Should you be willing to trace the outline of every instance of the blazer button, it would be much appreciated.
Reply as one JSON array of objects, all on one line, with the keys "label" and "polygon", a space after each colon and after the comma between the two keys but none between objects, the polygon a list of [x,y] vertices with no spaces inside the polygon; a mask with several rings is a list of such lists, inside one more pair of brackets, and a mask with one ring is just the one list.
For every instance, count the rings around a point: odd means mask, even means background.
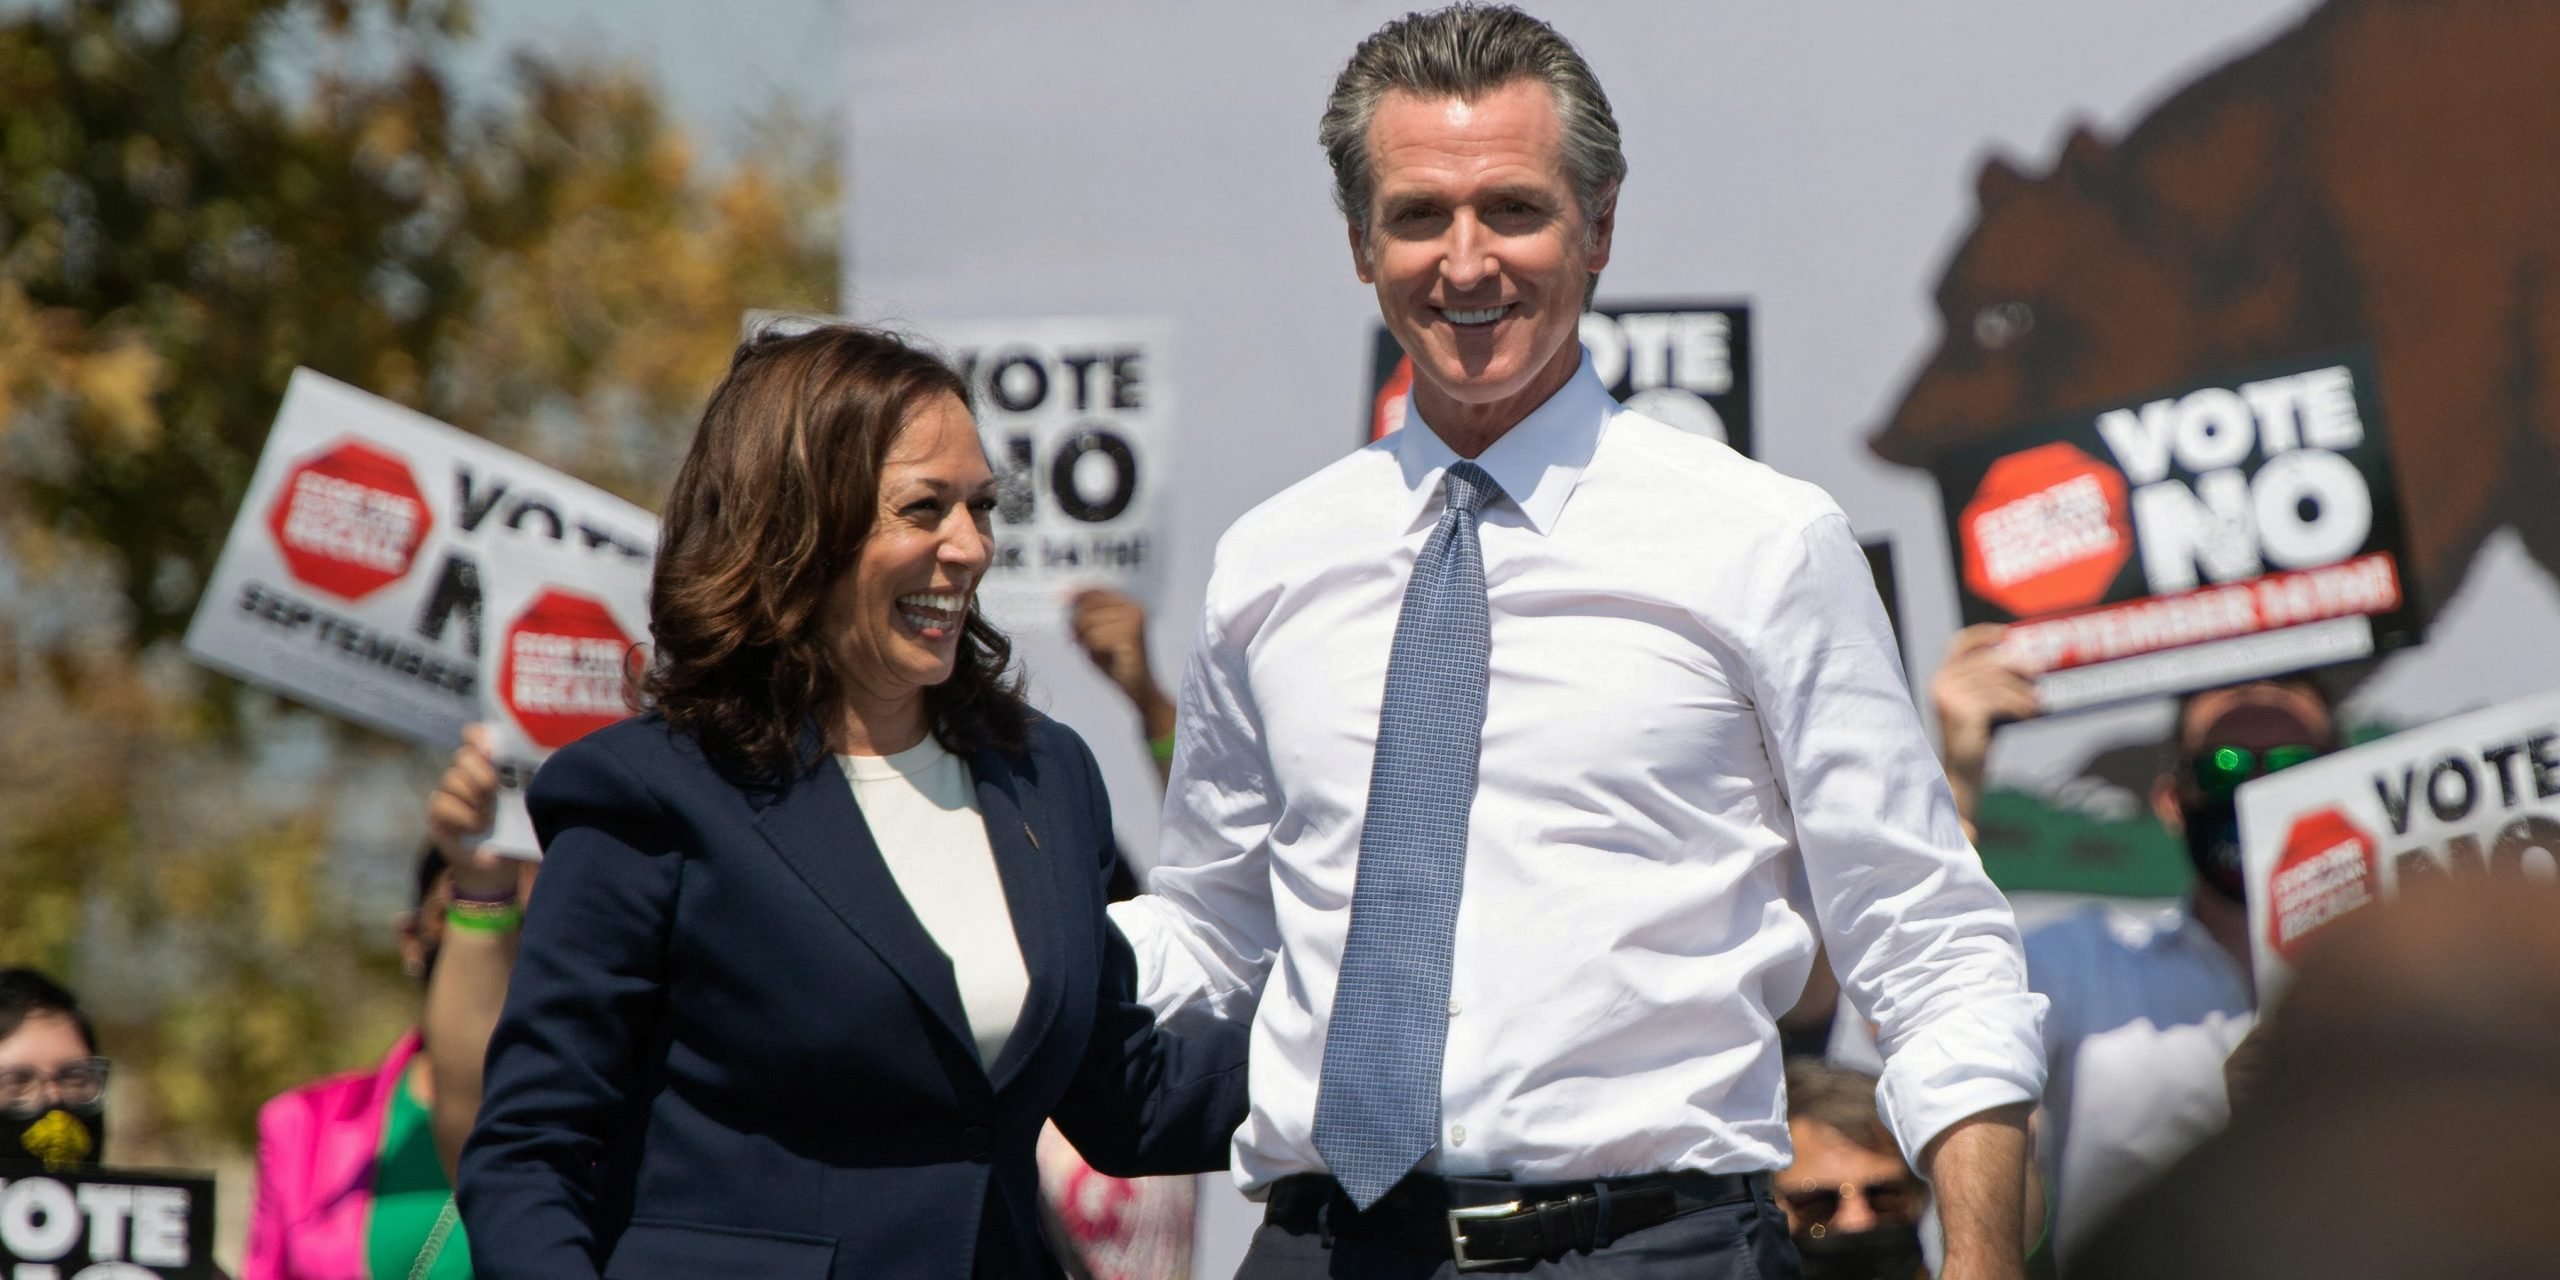
[{"label": "blazer button", "polygon": [[990,1157],[992,1150],[991,1133],[987,1127],[973,1125],[963,1129],[960,1135],[963,1152],[969,1159],[983,1161]]}]

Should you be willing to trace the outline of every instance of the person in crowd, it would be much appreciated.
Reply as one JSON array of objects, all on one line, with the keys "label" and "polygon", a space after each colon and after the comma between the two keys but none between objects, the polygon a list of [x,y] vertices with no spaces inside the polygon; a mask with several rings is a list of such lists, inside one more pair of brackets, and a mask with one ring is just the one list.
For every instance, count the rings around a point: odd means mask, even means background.
[{"label": "person in crowd", "polygon": [[[1042,1193],[1061,1261],[1075,1280],[1188,1280],[1197,1209],[1196,1186],[1190,1177],[1118,1179],[1091,1168],[1054,1124],[1043,1127],[1037,1150]],[[1069,628],[1090,661],[1132,703],[1160,780],[1172,754],[1174,706],[1155,678],[1146,641],[1147,609],[1127,593],[1092,587],[1074,594],[1069,601]],[[1118,902],[1136,894],[1139,875],[1123,852],[1114,865],[1108,899]]]},{"label": "person in crowd", "polygon": [[1776,1176],[1777,1196],[1803,1264],[1805,1280],[1919,1280],[1925,1276],[1920,1227],[1927,1200],[1926,1188],[1911,1171],[1877,1112],[1875,1076],[1811,1058],[1789,1058],[1785,1074],[1793,1162]]},{"label": "person in crowd", "polygon": [[[2248,779],[2314,758],[2339,744],[2334,712],[2321,684],[2296,676],[2245,682],[2190,694],[2179,701],[2165,760],[2148,796],[2153,814],[2187,851],[2196,876],[2192,889],[2172,907],[2137,910],[2105,903],[2082,907],[2029,931],[2025,939],[2030,985],[2052,1002],[2043,1027],[2048,1080],[2039,1137],[2039,1164],[2050,1186],[2054,1239],[2066,1256],[2115,1203],[2223,1123],[2228,1114],[2221,1063],[2251,1027],[2254,998],[2234,791]],[[2002,629],[1985,624],[1959,632],[1931,685],[1952,789],[1972,819],[1994,727],[2039,715],[2030,667],[2000,644]]]},{"label": "person in crowd", "polygon": [[564,747],[539,770],[527,797],[545,859],[505,1009],[491,1040],[480,1119],[464,1150],[459,1197],[483,1280],[718,1274],[815,1278],[1057,1275],[1042,1241],[1034,1145],[1051,1115],[1089,1160],[1112,1174],[1215,1169],[1244,1107],[1240,1036],[1164,1037],[1130,991],[1131,957],[1102,912],[1114,846],[1106,796],[1090,753],[1075,733],[1030,711],[1006,671],[1011,646],[971,605],[989,558],[995,487],[959,377],[931,356],[879,331],[835,324],[750,338],[711,397],[665,506],[651,598],[653,655],[640,689],[649,710]]},{"label": "person in crowd", "polygon": [[1353,268],[1416,369],[1405,428],[1292,486],[1223,536],[1187,670],[1153,892],[1112,908],[1139,955],[1142,989],[1172,1024],[1253,1020],[1252,1111],[1234,1146],[1240,1185],[1268,1203],[1242,1276],[1427,1276],[1488,1262],[1528,1275],[1778,1277],[1794,1266],[1769,1179],[1789,1155],[1776,1015],[1798,999],[1820,936],[1852,997],[1893,1047],[1879,1097],[1900,1144],[1933,1179],[1958,1280],[2018,1274],[2026,1111],[2042,1085],[2037,1023],[2011,914],[1968,847],[1918,719],[1868,567],[1839,508],[1820,491],[1614,402],[1577,343],[1578,320],[1609,257],[1624,158],[1606,97],[1584,59],[1551,27],[1510,7],[1463,5],[1393,20],[1350,56],[1321,122]]},{"label": "person in crowd", "polygon": [[1070,599],[1070,626],[1079,645],[1096,667],[1127,698],[1137,715],[1160,782],[1168,778],[1173,754],[1176,707],[1156,679],[1146,640],[1147,610],[1138,600],[1124,593],[1104,588],[1090,588],[1078,592]]},{"label": "person in crowd", "polygon": [[432,1134],[438,1159],[450,1179],[479,1108],[487,1044],[505,999],[517,951],[522,911],[538,878],[539,862],[503,856],[480,841],[494,824],[499,788],[495,735],[483,725],[470,725],[430,801],[427,818],[431,847],[451,868],[444,922],[429,968],[424,1020],[428,1048],[440,1043],[458,1046],[456,1053],[424,1053],[429,1066]]},{"label": "person in crowd", "polygon": [[429,839],[415,866],[413,907],[397,923],[403,965],[425,988],[420,1026],[401,1037],[379,1066],[307,1083],[272,1099],[259,1113],[259,1169],[241,1280],[462,1280],[472,1275],[467,1240],[455,1213],[452,1173],[477,1100],[480,1066],[497,1010],[503,1001],[530,867],[479,844],[493,817],[497,783],[486,729],[469,726],[426,809]]},{"label": "person in crowd", "polygon": [[100,1053],[94,1027],[70,992],[39,971],[23,968],[0,969],[0,1161],[37,1162],[58,1171],[102,1163],[106,1129],[106,1089],[113,1064]]},{"label": "person in crowd", "polygon": [[2312,935],[2286,992],[2251,1039],[2265,1049],[2246,1093],[2235,1096],[2231,1122],[2128,1201],[2066,1260],[2081,1280],[2247,1280],[2294,1276],[2336,1280],[2560,1276],[2545,1207],[2560,1139],[2560,894],[2547,879],[2500,874],[2404,881],[2400,898],[2351,912]]}]

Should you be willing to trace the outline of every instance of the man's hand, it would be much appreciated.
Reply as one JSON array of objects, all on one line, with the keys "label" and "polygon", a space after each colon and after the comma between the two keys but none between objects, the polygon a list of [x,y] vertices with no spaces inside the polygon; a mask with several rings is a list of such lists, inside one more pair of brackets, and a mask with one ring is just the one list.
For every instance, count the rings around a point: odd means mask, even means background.
[{"label": "man's hand", "polygon": [[2029,1106],[2023,1103],[1983,1112],[1955,1123],[1933,1140],[1923,1158],[1945,1239],[1945,1262],[1937,1280],[2022,1280],[2024,1273],[2024,1197],[2026,1192]]},{"label": "man's hand", "polygon": [[1140,713],[1146,735],[1151,741],[1174,731],[1175,709],[1154,678],[1145,643],[1147,615],[1144,606],[1125,594],[1095,587],[1077,593],[1071,600],[1071,621],[1077,641],[1098,669],[1118,686]]},{"label": "man's hand", "polygon": [[1999,646],[2006,629],[1996,624],[1978,624],[1958,632],[1929,686],[1941,728],[1943,764],[1960,815],[1970,836],[1976,822],[1989,744],[1994,728],[2002,723],[2033,718],[2043,711],[2032,681],[2037,671],[2021,657]]}]

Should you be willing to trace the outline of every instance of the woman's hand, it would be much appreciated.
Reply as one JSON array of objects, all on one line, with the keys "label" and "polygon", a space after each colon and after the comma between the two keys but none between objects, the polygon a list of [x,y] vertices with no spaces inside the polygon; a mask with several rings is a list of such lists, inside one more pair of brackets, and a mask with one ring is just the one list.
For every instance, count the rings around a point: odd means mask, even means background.
[{"label": "woman's hand", "polygon": [[516,890],[524,862],[496,854],[481,842],[494,823],[499,781],[493,759],[494,733],[485,725],[475,723],[464,727],[463,737],[426,808],[429,839],[447,861],[457,893],[485,899]]}]

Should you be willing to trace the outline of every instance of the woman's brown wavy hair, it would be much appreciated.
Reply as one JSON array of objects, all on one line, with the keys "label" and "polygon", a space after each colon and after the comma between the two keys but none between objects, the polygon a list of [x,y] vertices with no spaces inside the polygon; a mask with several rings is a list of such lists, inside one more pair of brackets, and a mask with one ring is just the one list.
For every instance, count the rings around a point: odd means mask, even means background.
[{"label": "woman's brown wavy hair", "polygon": [[[945,363],[889,334],[853,325],[830,325],[799,332],[755,336],[743,344],[711,397],[664,510],[650,606],[655,653],[641,683],[644,698],[740,783],[779,785],[813,766],[821,753],[821,716],[837,705],[844,689],[819,623],[828,590],[852,565],[877,516],[879,476],[892,442],[910,415],[941,395],[969,402],[966,385]],[[983,748],[1019,751],[1030,717],[1010,672],[1010,642],[973,610],[965,624],[954,675],[925,694],[935,739],[957,754]]]}]

